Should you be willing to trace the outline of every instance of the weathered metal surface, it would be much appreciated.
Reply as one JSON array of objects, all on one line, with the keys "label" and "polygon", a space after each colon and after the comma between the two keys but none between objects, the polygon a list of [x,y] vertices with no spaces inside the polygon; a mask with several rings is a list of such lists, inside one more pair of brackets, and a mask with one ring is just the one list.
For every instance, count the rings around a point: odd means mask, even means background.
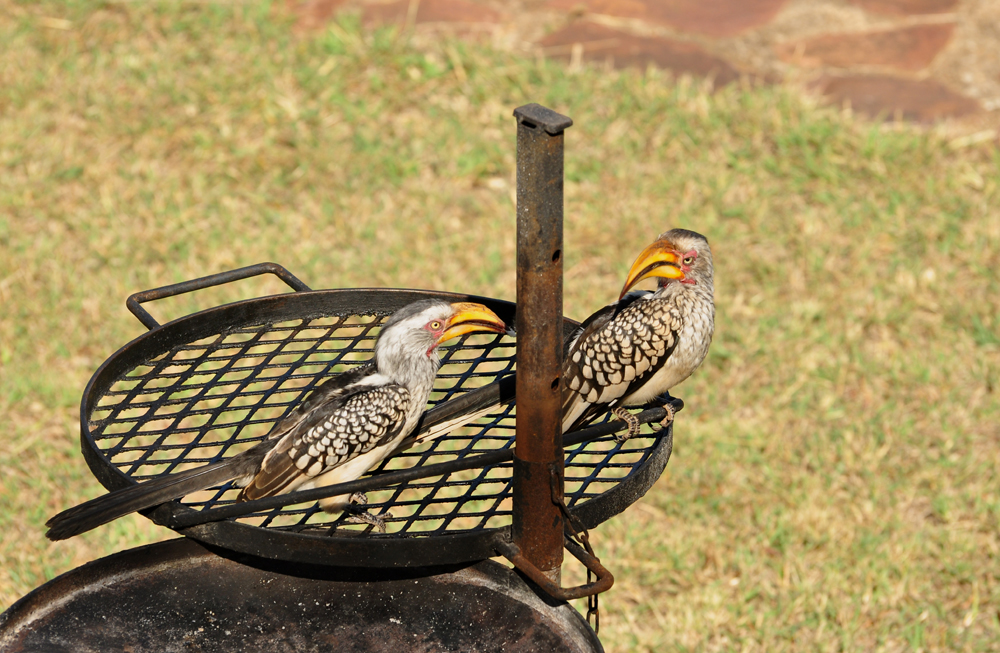
[{"label": "weathered metal surface", "polygon": [[190,540],[179,539],[130,550],[80,567],[36,589],[0,616],[0,650],[5,653],[130,651],[134,653],[251,651],[343,653],[421,651],[585,653],[604,650],[576,610],[564,603],[546,603],[514,572],[489,560],[473,566],[395,571],[356,570],[315,565],[280,563],[208,549]]},{"label": "weathered metal surface", "polygon": [[563,555],[563,519],[559,507],[552,502],[552,483],[563,484],[563,455],[561,443],[562,292],[563,263],[563,131],[573,123],[570,119],[536,104],[516,108],[514,115],[517,120],[517,358],[518,362],[516,444],[512,478],[514,505],[511,528],[514,544],[525,559],[558,586]]}]

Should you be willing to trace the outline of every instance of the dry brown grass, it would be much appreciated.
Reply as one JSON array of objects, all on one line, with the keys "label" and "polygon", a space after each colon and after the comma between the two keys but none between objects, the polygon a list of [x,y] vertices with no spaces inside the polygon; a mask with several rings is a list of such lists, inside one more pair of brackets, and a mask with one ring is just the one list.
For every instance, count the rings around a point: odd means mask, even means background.
[{"label": "dry brown grass", "polygon": [[[619,581],[604,598],[603,639],[608,651],[719,650],[991,650],[1000,635],[998,587],[1000,307],[999,155],[987,145],[953,150],[936,135],[871,126],[805,104],[779,89],[729,88],[712,96],[693,83],[656,73],[579,72],[456,43],[414,45],[388,31],[370,35],[344,24],[312,37],[294,37],[281,14],[252,4],[23,3],[0,0],[0,417],[0,609],[48,579],[85,561],[170,534],[135,516],[58,545],[44,540],[42,524],[54,512],[101,492],[77,451],[77,401],[89,376],[117,347],[143,331],[121,304],[134,291],[265,260],[279,261],[315,287],[388,286],[452,289],[513,299],[513,106],[537,100],[575,118],[567,138],[566,313],[579,319],[614,297],[634,253],[667,226],[684,226],[708,234],[718,263],[718,333],[708,362],[678,393],[689,405],[678,421],[675,454],[664,477],[641,503],[594,533],[598,550]],[[243,296],[282,291],[279,282],[256,280],[151,306],[161,320]]]}]

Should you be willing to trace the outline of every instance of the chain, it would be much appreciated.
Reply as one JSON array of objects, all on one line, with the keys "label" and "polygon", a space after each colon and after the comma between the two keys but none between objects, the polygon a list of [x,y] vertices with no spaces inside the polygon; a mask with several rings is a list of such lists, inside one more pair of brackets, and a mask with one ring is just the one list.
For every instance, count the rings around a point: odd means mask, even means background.
[{"label": "chain", "polygon": [[[562,484],[553,482],[553,500],[559,508],[569,529],[567,537],[586,550],[589,555],[597,558],[590,541],[589,531],[580,522],[568,509],[565,503],[563,493],[556,490]],[[595,634],[599,634],[600,623],[599,602],[599,597],[597,593],[587,596],[587,610],[586,619],[594,630]],[[594,573],[587,569],[587,584],[591,583],[594,579]]]}]

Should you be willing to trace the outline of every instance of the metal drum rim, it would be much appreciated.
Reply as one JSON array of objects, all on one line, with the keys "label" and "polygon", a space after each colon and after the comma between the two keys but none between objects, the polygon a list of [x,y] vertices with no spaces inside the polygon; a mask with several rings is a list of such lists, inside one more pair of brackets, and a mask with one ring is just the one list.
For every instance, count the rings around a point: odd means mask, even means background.
[{"label": "metal drum rim", "polygon": [[[581,615],[566,602],[550,602],[528,581],[522,579],[506,566],[493,561],[398,570],[334,569],[320,565],[279,562],[205,545],[187,538],[175,538],[113,553],[66,572],[37,587],[0,613],[0,650],[27,650],[26,641],[35,651],[41,642],[30,637],[38,631],[52,631],[53,621],[61,627],[75,622],[74,613],[82,609],[92,613],[93,609],[85,605],[92,594],[120,591],[126,594],[139,592],[154,577],[169,576],[169,582],[180,584],[194,575],[203,575],[205,566],[216,572],[235,570],[244,581],[283,577],[297,587],[357,586],[359,593],[380,583],[414,582],[443,589],[454,586],[479,587],[509,604],[515,603],[540,616],[539,621],[561,635],[564,642],[574,650],[603,651],[600,641]],[[135,618],[135,631],[143,629],[140,621],[149,619],[150,614],[127,603],[123,606],[127,617]],[[177,597],[163,598],[162,611],[168,613]],[[225,589],[210,598],[221,603],[226,600]],[[206,610],[213,608],[212,601],[204,602],[205,594],[197,594]],[[317,612],[304,612],[307,618],[317,618]],[[150,650],[149,641],[139,645],[142,650]],[[430,606],[432,610],[448,609],[445,605]],[[53,643],[58,650],[65,650],[61,644]]]}]

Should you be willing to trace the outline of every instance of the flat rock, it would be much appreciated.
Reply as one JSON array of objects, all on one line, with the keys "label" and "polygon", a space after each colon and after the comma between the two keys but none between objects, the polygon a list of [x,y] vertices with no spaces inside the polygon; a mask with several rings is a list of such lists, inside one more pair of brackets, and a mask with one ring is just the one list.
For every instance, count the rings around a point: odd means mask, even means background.
[{"label": "flat rock", "polygon": [[932,80],[912,80],[880,75],[863,76],[825,77],[818,84],[820,91],[836,103],[849,102],[855,111],[874,117],[881,116],[886,119],[892,119],[899,113],[902,118],[922,122],[933,122],[944,118],[964,116],[979,111],[979,106],[976,101],[953,92],[939,82]]},{"label": "flat rock", "polygon": [[950,40],[955,26],[951,23],[919,25],[897,29],[855,33],[822,35],[796,42],[782,44],[776,47],[777,55],[785,61],[808,67],[830,66],[839,67],[848,67],[856,65],[874,65],[914,72],[927,67]]},{"label": "flat rock", "polygon": [[676,74],[689,74],[702,77],[714,76],[716,86],[722,86],[738,79],[740,73],[724,60],[708,53],[696,45],[659,37],[641,37],[586,21],[576,21],[563,29],[548,35],[539,42],[549,57],[567,59],[578,56],[587,61],[605,61],[611,58],[615,67],[645,67],[651,64],[670,70]]},{"label": "flat rock", "polygon": [[683,32],[692,32],[713,37],[730,37],[765,24],[770,21],[788,0],[549,0],[548,8],[570,11],[582,8],[589,13],[636,19],[669,26]]},{"label": "flat rock", "polygon": [[[417,6],[416,16],[414,18],[414,23],[498,23],[501,19],[500,14],[490,7],[467,0],[420,0]],[[410,0],[399,0],[395,2],[364,5],[363,21],[366,25],[375,24],[406,23],[411,5]]]},{"label": "flat rock", "polygon": [[955,10],[960,0],[847,0],[852,4],[859,6],[870,12],[880,14],[892,16],[902,16],[947,13]]}]

